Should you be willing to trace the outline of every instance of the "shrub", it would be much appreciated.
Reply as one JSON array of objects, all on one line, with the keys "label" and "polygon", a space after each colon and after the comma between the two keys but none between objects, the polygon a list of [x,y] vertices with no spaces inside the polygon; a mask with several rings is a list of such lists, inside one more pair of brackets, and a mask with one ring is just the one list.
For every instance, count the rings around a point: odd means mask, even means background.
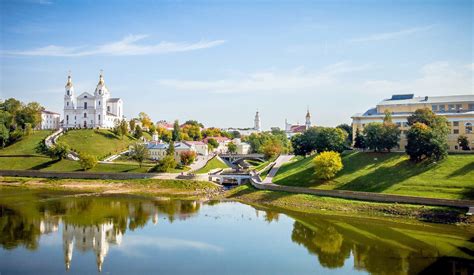
[{"label": "shrub", "polygon": [[332,151],[326,151],[328,152],[323,152],[316,156],[313,161],[315,168],[315,172],[318,178],[323,179],[329,179],[334,177],[338,171],[340,171],[343,167],[342,161],[339,153]]},{"label": "shrub", "polygon": [[157,165],[153,167],[150,171],[153,172],[167,172],[171,169],[176,167],[176,162],[173,156],[169,155],[168,155],[163,158],[164,159],[159,160]]},{"label": "shrub", "polygon": [[468,136],[460,135],[457,140],[459,145],[462,150],[470,150],[469,143],[469,141],[467,137]]},{"label": "shrub", "polygon": [[94,168],[97,164],[97,159],[95,156],[85,153],[80,153],[79,156],[79,162],[81,166],[84,171],[87,170]]},{"label": "shrub", "polygon": [[64,159],[66,158],[70,150],[70,149],[66,144],[62,143],[59,143],[50,149],[49,150],[49,155],[51,158],[59,160]]}]

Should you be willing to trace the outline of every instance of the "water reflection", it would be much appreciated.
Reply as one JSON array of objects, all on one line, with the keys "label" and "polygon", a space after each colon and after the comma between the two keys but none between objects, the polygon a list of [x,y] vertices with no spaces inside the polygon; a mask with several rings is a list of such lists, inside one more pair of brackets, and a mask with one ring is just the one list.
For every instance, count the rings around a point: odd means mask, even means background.
[{"label": "water reflection", "polygon": [[[143,263],[134,267],[136,271],[145,267],[145,255],[157,253],[175,264],[174,269],[184,268],[182,253],[186,253],[191,262],[207,267],[203,273],[216,271],[214,266],[238,273],[272,273],[284,273],[285,268],[292,271],[300,270],[304,273],[321,268],[326,272],[339,269],[349,272],[367,272],[377,274],[415,274],[419,273],[470,274],[474,273],[474,235],[471,228],[439,225],[412,225],[383,221],[331,216],[302,216],[297,213],[255,209],[239,204],[207,204],[203,211],[204,204],[196,201],[152,200],[133,197],[79,197],[69,194],[62,194],[34,191],[2,190],[0,197],[0,248],[0,255],[9,255],[22,246],[30,251],[40,250],[40,236],[55,236],[62,242],[63,270],[70,270],[71,266],[84,267],[83,254],[94,255],[96,270],[101,271],[107,258],[118,259],[116,272],[126,272],[118,267],[134,253]],[[250,264],[255,257],[273,263],[263,272],[258,272],[258,266]],[[242,250],[247,254],[238,254],[240,259],[250,263],[245,266],[233,261],[237,252]],[[15,265],[0,258],[0,270],[9,265],[15,271]],[[153,235],[160,228],[168,228],[169,235]],[[93,260],[88,257],[86,266],[94,265]],[[124,255],[110,255],[111,251],[122,252]],[[179,225],[172,225],[176,220],[184,222]],[[171,251],[164,253],[156,249],[167,249]],[[175,253],[177,248],[187,252]],[[222,257],[217,262],[211,257]],[[157,264],[152,260],[148,264],[152,266]]]}]

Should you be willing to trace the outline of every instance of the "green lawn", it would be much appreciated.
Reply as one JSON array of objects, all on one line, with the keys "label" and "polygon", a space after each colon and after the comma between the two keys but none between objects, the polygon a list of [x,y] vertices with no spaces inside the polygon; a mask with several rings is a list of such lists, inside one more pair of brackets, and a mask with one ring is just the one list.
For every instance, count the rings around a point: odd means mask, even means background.
[{"label": "green lawn", "polygon": [[334,179],[326,181],[316,179],[312,162],[313,157],[303,158],[297,158],[293,161],[281,167],[274,179],[274,183],[284,185],[300,186],[321,189],[331,189],[375,192],[441,198],[474,199],[474,155],[449,155],[448,158],[438,163],[424,164],[412,164],[404,153],[359,153],[355,152],[343,156],[344,168],[338,173]]},{"label": "green lawn", "polygon": [[110,155],[121,152],[127,149],[129,145],[136,141],[132,136],[125,136],[121,138],[108,130],[102,130],[82,129],[80,130],[70,130],[58,139],[59,141],[69,145],[74,151],[87,153],[95,156],[99,159],[103,159]]},{"label": "green lawn", "polygon": [[198,174],[203,173],[207,173],[214,169],[220,168],[224,169],[229,167],[228,166],[216,157],[215,157],[210,160],[209,160],[205,166],[195,172]]},{"label": "green lawn", "polygon": [[0,149],[0,156],[6,156],[6,155],[10,156],[35,155],[39,155],[35,151],[36,146],[52,132],[48,130],[42,130],[40,131],[35,131],[29,136],[24,137],[20,140],[11,145],[4,148],[5,149]]}]

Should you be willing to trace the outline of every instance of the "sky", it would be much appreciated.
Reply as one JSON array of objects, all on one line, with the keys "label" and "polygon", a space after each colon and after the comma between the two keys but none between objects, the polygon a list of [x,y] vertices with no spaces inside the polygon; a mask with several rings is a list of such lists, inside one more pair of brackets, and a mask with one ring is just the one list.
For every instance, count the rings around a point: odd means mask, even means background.
[{"label": "sky", "polygon": [[62,113],[67,75],[71,71],[76,93],[88,92],[93,93],[101,70],[112,97],[121,97],[124,102],[124,112],[127,118],[135,117],[143,110],[155,120],[198,120],[207,126],[226,127],[252,127],[256,110],[260,112],[263,128],[284,127],[284,121],[303,123],[307,108],[311,111],[313,125],[330,126],[351,122],[351,115],[367,110],[392,94],[411,93],[421,96],[474,94],[473,31],[474,1],[147,1],[1,0],[0,5],[0,99],[14,97],[26,102],[37,101],[49,110]]}]

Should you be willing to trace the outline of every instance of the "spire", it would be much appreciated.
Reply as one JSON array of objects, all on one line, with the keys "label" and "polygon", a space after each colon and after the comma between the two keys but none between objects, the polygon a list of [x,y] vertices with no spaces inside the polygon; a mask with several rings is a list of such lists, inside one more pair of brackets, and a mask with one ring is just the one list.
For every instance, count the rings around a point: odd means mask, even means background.
[{"label": "spire", "polygon": [[73,86],[71,74],[71,72],[69,69],[68,73],[68,77],[67,82],[65,87],[68,88]]},{"label": "spire", "polygon": [[102,68],[100,71],[99,81],[98,85],[104,85],[103,72]]},{"label": "spire", "polygon": [[306,118],[310,118],[311,116],[309,109],[309,105],[307,108],[307,111]]}]

